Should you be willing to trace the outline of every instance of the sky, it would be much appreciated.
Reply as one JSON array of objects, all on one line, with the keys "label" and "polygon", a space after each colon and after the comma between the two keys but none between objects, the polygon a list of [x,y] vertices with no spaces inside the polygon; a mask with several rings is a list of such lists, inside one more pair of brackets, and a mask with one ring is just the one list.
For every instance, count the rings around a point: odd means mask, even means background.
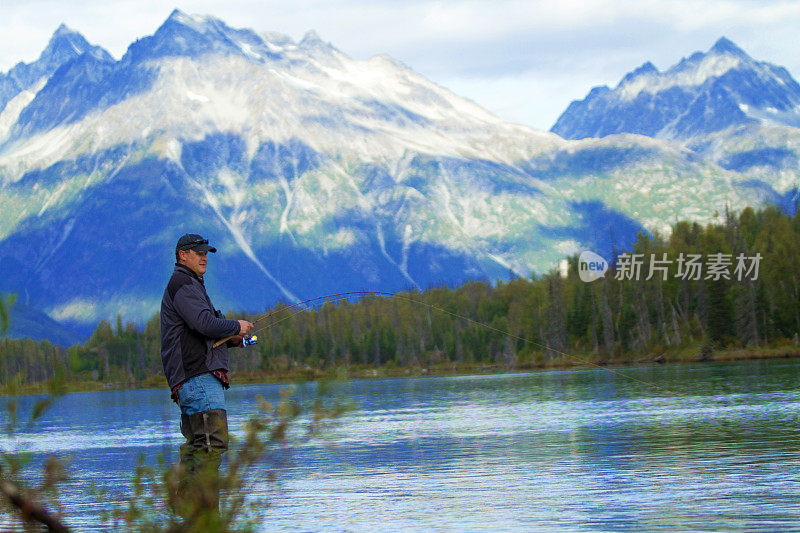
[{"label": "sky", "polygon": [[152,0],[0,0],[0,72],[6,73],[15,63],[35,61],[56,28],[63,22],[119,59],[133,40],[153,33],[176,7],[189,14],[210,14],[232,26],[283,33],[298,41],[310,29],[351,57],[361,59],[384,53],[396,58],[432,81],[470,99],[504,119],[548,131],[572,100],[582,99],[594,85],[615,86],[624,75],[649,60],[663,71],[695,51],[707,51],[719,37],[726,36],[755,58],[786,67],[796,80],[800,74],[800,56],[797,52],[797,29],[800,25],[800,1],[740,0],[555,0],[461,0],[439,1],[417,0],[204,0],[167,2]]}]

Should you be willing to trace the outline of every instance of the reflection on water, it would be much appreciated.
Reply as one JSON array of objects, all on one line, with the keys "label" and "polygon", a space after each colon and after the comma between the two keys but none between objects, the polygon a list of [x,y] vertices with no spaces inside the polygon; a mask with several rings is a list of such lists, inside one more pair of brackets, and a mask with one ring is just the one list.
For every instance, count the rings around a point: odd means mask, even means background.
[{"label": "reflection on water", "polygon": [[[800,365],[795,360],[708,365],[663,366],[440,378],[412,378],[356,381],[337,386],[358,404],[325,439],[296,449],[278,484],[267,484],[257,471],[252,496],[266,498],[272,505],[264,511],[264,530],[430,530],[605,531],[800,531],[800,449],[796,430],[800,393]],[[124,492],[132,468],[141,453],[152,460],[159,452],[174,460],[180,440],[176,410],[164,390],[70,394],[60,400],[35,427],[26,429],[2,447],[71,455],[73,477],[65,493],[70,523],[82,530],[103,529],[98,517],[102,507],[86,491],[90,481]],[[279,385],[248,385],[228,390],[230,423],[236,434],[254,407],[256,394],[277,399]],[[313,384],[299,388],[303,399],[313,395]],[[22,403],[31,406],[35,398],[25,397]]]}]

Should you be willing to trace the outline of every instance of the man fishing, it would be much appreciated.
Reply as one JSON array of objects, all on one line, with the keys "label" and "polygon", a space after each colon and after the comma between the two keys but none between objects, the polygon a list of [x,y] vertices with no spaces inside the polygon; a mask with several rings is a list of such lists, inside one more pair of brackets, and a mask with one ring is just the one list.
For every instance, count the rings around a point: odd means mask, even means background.
[{"label": "man fishing", "polygon": [[[165,376],[171,391],[171,397],[181,408],[181,431],[186,440],[180,447],[180,461],[183,473],[178,492],[178,502],[183,505],[190,500],[204,507],[218,508],[217,474],[221,461],[221,457],[228,447],[227,415],[223,390],[229,388],[227,347],[241,346],[243,339],[253,328],[253,324],[244,320],[227,320],[214,307],[205,290],[204,277],[207,267],[207,254],[216,252],[207,239],[197,234],[185,234],[178,240],[175,251],[176,262],[174,271],[163,294],[161,309],[161,353]],[[204,474],[211,482],[199,483],[199,474]],[[215,341],[229,337],[228,341],[214,348]]]}]

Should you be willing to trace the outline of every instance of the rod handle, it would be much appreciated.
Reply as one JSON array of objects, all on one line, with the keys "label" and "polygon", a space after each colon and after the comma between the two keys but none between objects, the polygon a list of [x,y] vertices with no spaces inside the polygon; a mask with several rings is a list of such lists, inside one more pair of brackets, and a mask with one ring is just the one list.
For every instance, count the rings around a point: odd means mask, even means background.
[{"label": "rod handle", "polygon": [[234,337],[235,336],[229,336],[225,338],[220,340],[213,344],[212,348],[216,348]]}]

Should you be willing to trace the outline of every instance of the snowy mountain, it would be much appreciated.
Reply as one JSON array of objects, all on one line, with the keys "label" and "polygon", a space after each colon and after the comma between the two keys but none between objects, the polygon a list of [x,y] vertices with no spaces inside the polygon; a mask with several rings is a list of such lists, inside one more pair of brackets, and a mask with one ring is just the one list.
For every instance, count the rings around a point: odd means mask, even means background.
[{"label": "snowy mountain", "polygon": [[742,174],[751,187],[760,189],[773,201],[781,203],[800,181],[800,86],[785,68],[755,60],[724,36],[706,53],[695,53],[662,73],[649,62],[626,75],[614,90],[604,86],[594,88],[584,100],[572,102],[550,130],[567,139],[584,139],[624,133],[634,133],[677,142],[723,168]]},{"label": "snowy mountain", "polygon": [[111,60],[111,56],[101,48],[90,45],[80,34],[70,29],[66,25],[61,25],[54,34],[45,49],[36,61],[28,64],[19,63],[4,75],[0,74],[0,111],[4,109],[10,101],[24,91],[29,90],[48,79],[59,67],[71,60],[86,53],[90,55]]},{"label": "snowy mountain", "polygon": [[639,230],[663,231],[678,217],[710,222],[718,211],[764,202],[772,192],[674,142],[635,135],[617,135],[598,140],[566,141],[557,135],[502,121],[479,106],[435,84],[387,55],[355,61],[310,31],[299,43],[281,34],[230,28],[218,19],[174,12],[153,35],[136,41],[118,61],[88,44],[42,80],[13,96],[0,115],[0,291],[17,291],[22,302],[62,322],[91,327],[101,318],[146,319],[156,311],[174,259],[174,243],[184,231],[205,234],[220,251],[209,262],[208,284],[215,303],[225,309],[259,310],[279,299],[290,301],[346,290],[394,290],[475,279],[494,279],[552,269],[562,257],[587,247],[603,252],[628,244]]},{"label": "snowy mountain", "polygon": [[720,131],[732,127],[760,123],[776,125],[800,126],[800,86],[784,68],[754,60],[724,36],[706,53],[696,53],[662,73],[650,61],[625,76],[616,88],[596,87],[584,100],[572,102],[550,130],[567,139],[578,139],[624,133],[633,133],[668,139],[685,139]]}]

